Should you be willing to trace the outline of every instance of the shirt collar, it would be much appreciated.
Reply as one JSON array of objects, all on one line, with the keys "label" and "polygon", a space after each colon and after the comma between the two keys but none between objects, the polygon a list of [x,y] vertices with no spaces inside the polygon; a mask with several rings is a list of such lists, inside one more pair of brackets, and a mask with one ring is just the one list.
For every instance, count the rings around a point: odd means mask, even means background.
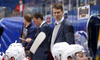
[{"label": "shirt collar", "polygon": [[100,16],[98,16],[96,17],[100,19]]},{"label": "shirt collar", "polygon": [[47,21],[43,21],[39,27],[41,28],[41,26]]},{"label": "shirt collar", "polygon": [[64,19],[64,17],[62,17],[61,20],[57,21],[55,21],[56,24],[60,24]]},{"label": "shirt collar", "polygon": [[25,28],[27,29],[31,27],[32,23],[32,22]]}]

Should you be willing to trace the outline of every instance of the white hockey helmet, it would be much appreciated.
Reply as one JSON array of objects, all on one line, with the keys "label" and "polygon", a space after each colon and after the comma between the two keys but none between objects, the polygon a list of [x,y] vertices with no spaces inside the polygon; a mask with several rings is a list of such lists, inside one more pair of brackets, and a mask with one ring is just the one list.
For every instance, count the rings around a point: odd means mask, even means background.
[{"label": "white hockey helmet", "polygon": [[16,60],[27,60],[29,59],[25,58],[25,54],[24,47],[23,48],[21,43],[12,43],[6,51],[5,54],[4,59],[6,60],[7,59],[8,60],[12,58],[13,56],[15,59]]},{"label": "white hockey helmet", "polygon": [[83,46],[77,44],[74,44],[70,45],[68,49],[66,49],[62,54],[62,58],[61,56],[62,59],[60,60],[68,60],[68,57],[71,56],[72,58],[72,60],[75,60],[75,53],[80,52],[85,52]]},{"label": "white hockey helmet", "polygon": [[52,51],[51,51],[54,59],[55,59],[55,55],[57,59],[60,60],[61,54],[68,48],[69,44],[65,42],[59,42],[61,43],[55,43],[53,46]]}]

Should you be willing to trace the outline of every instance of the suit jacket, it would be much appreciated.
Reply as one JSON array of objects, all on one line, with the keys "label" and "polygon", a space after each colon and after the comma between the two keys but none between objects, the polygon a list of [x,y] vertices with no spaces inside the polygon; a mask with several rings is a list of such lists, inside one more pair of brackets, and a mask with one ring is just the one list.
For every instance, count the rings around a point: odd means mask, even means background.
[{"label": "suit jacket", "polygon": [[[41,27],[41,29],[40,27],[37,33],[36,32],[36,37],[40,32],[44,32],[46,34],[46,38],[45,39],[38,48],[36,52],[34,53],[36,54],[32,54],[31,52],[31,60],[49,60],[49,51],[48,53],[49,49],[49,46],[50,48],[48,39],[51,33],[51,29],[49,25],[45,22]],[[33,40],[30,42],[33,43],[35,41]]]},{"label": "suit jacket", "polygon": [[[60,42],[66,42],[70,44],[75,44],[74,37],[74,31],[73,27],[69,21],[64,19],[63,22],[62,22],[57,34],[56,38],[55,39],[54,44]],[[49,57],[50,55],[49,60],[54,60],[50,51]],[[51,36],[52,38],[52,33]],[[50,39],[51,41],[51,38]],[[51,43],[50,42],[50,44],[51,44]]]},{"label": "suit jacket", "polygon": [[74,44],[75,43],[74,38],[74,31],[73,27],[69,21],[64,19],[63,22],[62,22],[57,34],[56,38],[54,43],[61,42],[66,42],[70,44]]}]

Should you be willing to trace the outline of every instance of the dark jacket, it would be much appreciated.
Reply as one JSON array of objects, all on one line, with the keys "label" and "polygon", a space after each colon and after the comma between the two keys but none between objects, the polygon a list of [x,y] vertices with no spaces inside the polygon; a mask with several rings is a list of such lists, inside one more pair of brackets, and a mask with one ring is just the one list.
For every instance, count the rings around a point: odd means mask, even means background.
[{"label": "dark jacket", "polygon": [[[49,60],[49,48],[50,46],[49,45],[50,41],[49,43],[48,39],[51,33],[51,29],[49,25],[45,22],[41,27],[41,29],[40,27],[36,34],[36,38],[37,36],[40,32],[44,32],[46,34],[46,38],[45,39],[38,48],[35,53],[36,54],[32,54],[31,52],[31,60]],[[31,45],[34,41],[33,39],[31,42]]]},{"label": "dark jacket", "polygon": [[62,22],[57,34],[56,38],[54,43],[61,42],[66,42],[70,44],[74,44],[75,43],[74,38],[74,31],[73,27],[69,21],[65,20],[62,21],[64,22]]},{"label": "dark jacket", "polygon": [[[38,27],[32,23],[27,27],[26,26],[27,31],[26,35],[27,34],[25,37],[25,39],[29,38],[34,39],[35,37],[35,35],[38,29]],[[32,45],[26,42],[24,40],[22,45],[23,45],[24,48],[25,46],[25,50],[29,50],[31,46]]]}]

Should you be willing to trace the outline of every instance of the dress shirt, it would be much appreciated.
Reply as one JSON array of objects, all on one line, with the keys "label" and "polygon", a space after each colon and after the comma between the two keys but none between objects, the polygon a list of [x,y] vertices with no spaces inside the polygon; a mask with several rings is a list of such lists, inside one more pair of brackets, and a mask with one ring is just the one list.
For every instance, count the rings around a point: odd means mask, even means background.
[{"label": "dress shirt", "polygon": [[52,51],[52,47],[54,43],[58,32],[62,22],[64,19],[64,17],[62,17],[62,19],[58,21],[55,21],[55,25],[52,36],[51,43],[51,49]]}]

